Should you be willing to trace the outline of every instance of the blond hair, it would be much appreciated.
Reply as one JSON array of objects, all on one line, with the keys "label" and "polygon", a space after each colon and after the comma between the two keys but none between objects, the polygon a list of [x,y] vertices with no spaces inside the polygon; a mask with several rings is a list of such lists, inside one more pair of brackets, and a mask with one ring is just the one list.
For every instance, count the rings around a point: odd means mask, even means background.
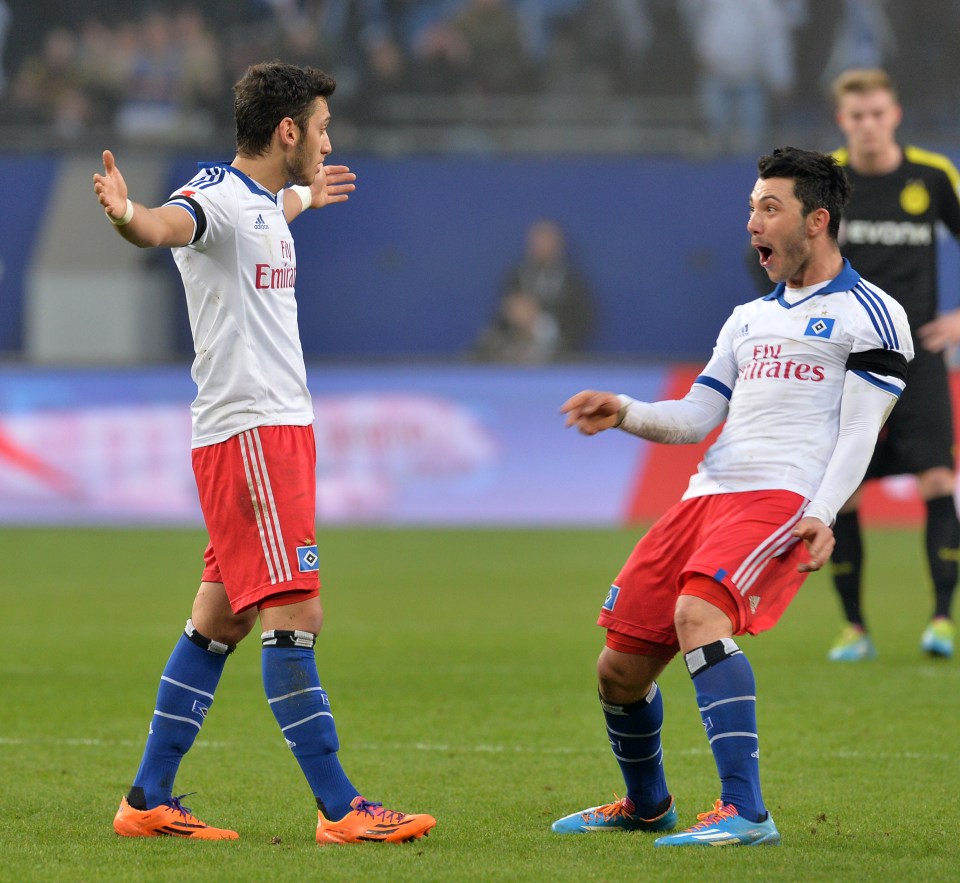
[{"label": "blond hair", "polygon": [[845,71],[836,78],[832,85],[832,90],[835,106],[839,107],[843,97],[848,94],[864,94],[878,90],[884,90],[890,93],[895,102],[899,102],[895,85],[891,77],[885,70],[878,68],[853,68]]}]

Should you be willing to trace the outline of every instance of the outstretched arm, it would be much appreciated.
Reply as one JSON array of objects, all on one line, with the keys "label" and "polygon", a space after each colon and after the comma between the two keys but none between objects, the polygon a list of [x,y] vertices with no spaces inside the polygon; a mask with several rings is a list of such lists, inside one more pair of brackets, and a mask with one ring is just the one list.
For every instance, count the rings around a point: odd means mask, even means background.
[{"label": "outstretched arm", "polygon": [[105,150],[103,154],[104,173],[94,173],[93,179],[95,192],[107,215],[123,238],[139,247],[177,247],[189,244],[194,234],[194,223],[189,214],[181,209],[173,206],[147,207],[129,200],[127,186],[111,151]]},{"label": "outstretched arm", "polygon": [[636,401],[627,396],[591,390],[586,390],[570,398],[561,408],[561,413],[567,413],[566,426],[576,426],[584,434],[593,435],[606,429],[618,427],[625,431],[651,441],[670,444],[696,443],[702,440],[726,417],[729,402],[724,394],[701,383],[695,383],[683,399],[649,403]]}]

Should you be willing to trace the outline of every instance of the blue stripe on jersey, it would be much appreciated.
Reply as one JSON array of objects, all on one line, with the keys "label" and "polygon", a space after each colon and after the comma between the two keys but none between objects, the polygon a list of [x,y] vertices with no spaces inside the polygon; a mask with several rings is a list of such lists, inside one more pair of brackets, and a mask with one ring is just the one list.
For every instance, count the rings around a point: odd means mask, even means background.
[{"label": "blue stripe on jersey", "polygon": [[198,185],[198,189],[203,189],[224,179],[226,175],[231,174],[242,182],[252,194],[262,196],[271,201],[274,205],[278,205],[278,195],[268,190],[239,170],[227,163],[199,163],[198,167],[203,171],[215,173],[216,179],[202,185]]},{"label": "blue stripe on jersey", "polygon": [[899,349],[899,341],[893,323],[886,306],[878,296],[860,283],[853,290],[854,295],[864,308],[871,320],[882,342],[885,349]]},{"label": "blue stripe on jersey", "polygon": [[191,181],[188,187],[193,187],[197,189],[206,189],[215,185],[223,181],[227,173],[222,165],[201,165],[201,170]]},{"label": "blue stripe on jersey", "polygon": [[899,341],[893,320],[887,306],[877,292],[861,282],[857,287],[866,294],[876,305],[883,319],[885,327],[889,329],[889,334],[893,349],[899,349]]},{"label": "blue stripe on jersey", "polygon": [[253,195],[261,196],[267,200],[275,207],[282,207],[281,195],[272,193],[244,174],[227,163],[198,163],[199,171],[186,186],[178,190],[171,199],[187,190],[204,190],[215,186],[226,180],[231,174],[243,183]]},{"label": "blue stripe on jersey", "polygon": [[869,372],[854,369],[853,373],[880,389],[893,395],[898,398],[901,394],[902,390],[899,386],[892,384]]},{"label": "blue stripe on jersey", "polygon": [[225,178],[225,174],[221,173],[220,175],[212,178],[212,179],[198,185],[198,189],[207,189],[218,184]]},{"label": "blue stripe on jersey", "polygon": [[262,196],[268,199],[276,205],[278,202],[278,194],[271,192],[255,181],[243,173],[232,166],[228,166],[226,170],[228,172],[241,180],[252,194]]},{"label": "blue stripe on jersey", "polygon": [[179,196],[174,196],[163,205],[175,205],[184,209],[192,216],[195,226],[197,222],[197,216],[194,208],[188,201]]},{"label": "blue stripe on jersey", "polygon": [[732,390],[721,382],[707,375],[700,375],[695,379],[694,383],[698,383],[703,385],[718,392],[730,401],[732,395]]}]

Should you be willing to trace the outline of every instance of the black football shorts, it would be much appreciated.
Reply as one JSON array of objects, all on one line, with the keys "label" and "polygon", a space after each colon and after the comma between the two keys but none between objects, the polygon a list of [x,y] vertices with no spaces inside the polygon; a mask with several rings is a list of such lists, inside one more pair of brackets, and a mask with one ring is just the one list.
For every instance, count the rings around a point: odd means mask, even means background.
[{"label": "black football shorts", "polygon": [[866,475],[867,479],[903,474],[917,474],[936,467],[954,468],[954,433],[952,407],[946,363],[942,354],[930,353],[918,345],[915,359],[909,363],[906,388],[881,431],[875,451]]}]

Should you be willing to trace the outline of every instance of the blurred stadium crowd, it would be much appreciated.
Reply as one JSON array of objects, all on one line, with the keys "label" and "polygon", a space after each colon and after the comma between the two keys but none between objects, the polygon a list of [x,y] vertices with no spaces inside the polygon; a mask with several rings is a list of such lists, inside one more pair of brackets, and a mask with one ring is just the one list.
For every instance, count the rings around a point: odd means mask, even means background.
[{"label": "blurred stadium crowd", "polygon": [[323,67],[336,76],[337,143],[381,152],[475,150],[692,152],[706,154],[749,153],[792,138],[832,132],[826,88],[833,76],[850,66],[885,66],[896,76],[907,111],[906,133],[932,146],[955,141],[960,131],[960,0],[483,0],[100,0],[0,0],[0,147],[99,145],[104,137],[164,146],[230,142],[232,84],[252,62],[275,58]]}]

